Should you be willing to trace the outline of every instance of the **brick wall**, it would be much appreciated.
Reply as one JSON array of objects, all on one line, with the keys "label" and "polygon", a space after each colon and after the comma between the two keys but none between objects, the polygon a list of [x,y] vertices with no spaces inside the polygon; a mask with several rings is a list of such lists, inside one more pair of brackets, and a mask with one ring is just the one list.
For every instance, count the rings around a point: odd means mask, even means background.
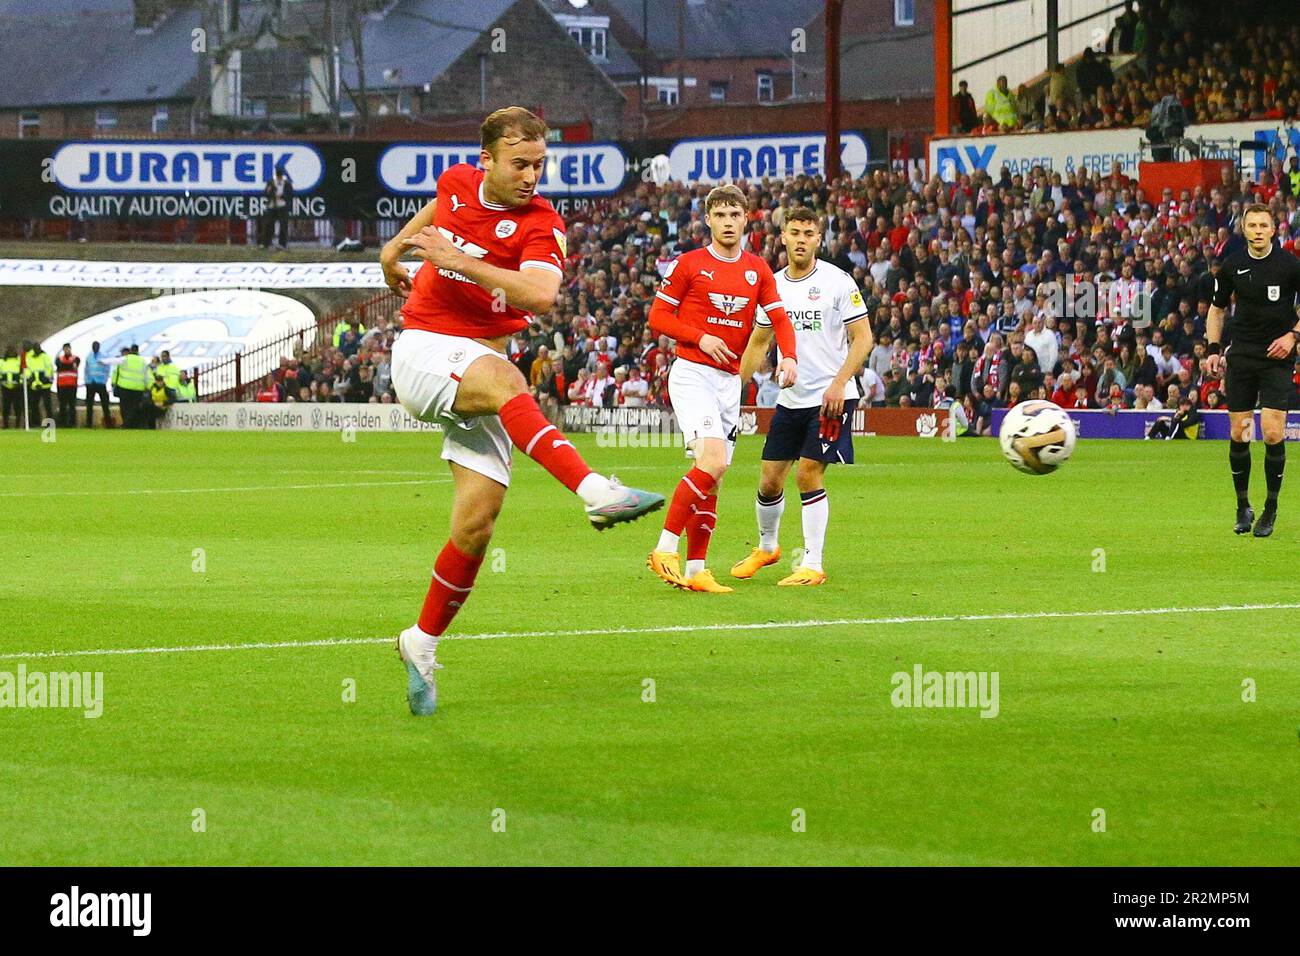
[{"label": "brick wall", "polygon": [[[22,109],[0,109],[0,138],[17,138],[19,134],[19,119],[21,114],[36,113],[40,119],[39,137],[48,139],[71,138],[152,136],[152,122],[157,104],[153,103],[100,104],[115,107],[117,115],[117,126],[110,130],[96,131],[96,106],[63,106]],[[189,136],[191,104],[184,101],[166,102],[169,113],[167,130],[159,136]]]},{"label": "brick wall", "polygon": [[[741,105],[719,105],[676,111],[661,108],[652,112],[650,118],[653,138],[676,139],[770,133],[807,133],[824,129],[824,105],[821,101],[760,107]],[[931,98],[921,99],[846,101],[841,104],[841,124],[844,129],[866,128],[913,129],[933,126],[933,106]]]},{"label": "brick wall", "polygon": [[[841,18],[842,31],[844,35],[888,34],[898,29],[911,29],[895,26],[895,0],[846,0]],[[914,0],[914,27],[919,28],[932,28],[934,24],[934,5],[932,0]],[[819,26],[825,25],[818,19]]]}]

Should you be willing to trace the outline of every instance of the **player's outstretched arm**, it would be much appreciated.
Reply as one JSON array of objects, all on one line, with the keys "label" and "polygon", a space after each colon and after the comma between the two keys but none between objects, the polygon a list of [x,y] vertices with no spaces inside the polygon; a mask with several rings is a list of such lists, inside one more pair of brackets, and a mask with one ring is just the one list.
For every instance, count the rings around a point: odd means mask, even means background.
[{"label": "player's outstretched arm", "polygon": [[462,252],[435,227],[427,226],[402,240],[403,244],[411,253],[436,267],[457,272],[486,289],[496,297],[500,294],[510,306],[534,313],[547,312],[555,302],[563,277],[558,267],[552,268],[527,267],[519,270],[512,270],[495,266]]},{"label": "player's outstretched arm", "polygon": [[381,249],[380,260],[386,284],[395,292],[404,298],[410,295],[411,281],[408,270],[398,261],[403,251],[407,251],[403,241],[432,223],[436,204],[436,198],[431,200],[391,239]]},{"label": "player's outstretched arm", "polygon": [[750,381],[755,373],[760,368],[773,340],[773,329],[769,326],[756,325],[753,329],[740,362],[740,375],[742,386]]}]

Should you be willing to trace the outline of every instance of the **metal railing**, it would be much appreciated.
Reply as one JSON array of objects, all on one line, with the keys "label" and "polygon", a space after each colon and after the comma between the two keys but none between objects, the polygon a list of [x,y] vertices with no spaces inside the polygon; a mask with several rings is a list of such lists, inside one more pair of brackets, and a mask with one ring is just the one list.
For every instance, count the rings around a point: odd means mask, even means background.
[{"label": "metal railing", "polygon": [[274,380],[274,374],[281,366],[283,359],[297,357],[332,345],[334,330],[339,322],[356,317],[364,328],[369,328],[380,317],[392,317],[400,309],[403,299],[388,289],[346,307],[326,314],[314,325],[274,339],[192,372],[200,400],[214,402],[235,402],[252,400],[255,395]]}]

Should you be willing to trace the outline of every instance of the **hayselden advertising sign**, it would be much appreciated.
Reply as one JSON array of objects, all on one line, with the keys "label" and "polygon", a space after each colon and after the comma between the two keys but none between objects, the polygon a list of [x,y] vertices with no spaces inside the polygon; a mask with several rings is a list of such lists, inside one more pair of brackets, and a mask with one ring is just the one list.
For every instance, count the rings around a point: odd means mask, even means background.
[{"label": "hayselden advertising sign", "polygon": [[[765,135],[685,140],[676,144],[669,154],[671,177],[675,181],[713,183],[743,179],[782,178],[799,174],[816,175],[824,172],[825,134]],[[869,158],[866,140],[859,133],[845,133],[840,138],[842,168],[857,178],[866,170]]]},{"label": "hayselden advertising sign", "polygon": [[[441,424],[418,421],[399,405],[344,403],[206,403],[180,404],[172,405],[160,422],[160,428],[190,431],[209,431],[280,432],[300,431],[441,432]],[[442,479],[424,479],[407,482],[413,485]]]},{"label": "hayselden advertising sign", "polygon": [[[929,148],[930,171],[951,182],[962,174],[986,171],[996,179],[1005,165],[1014,174],[1026,175],[1036,165],[1068,175],[1080,168],[1108,173],[1116,161],[1125,174],[1136,178],[1142,157],[1140,145],[1146,130],[1133,128],[1054,133],[1035,133],[957,138],[933,139]],[[1187,128],[1185,137],[1192,140],[1258,141],[1272,145],[1280,143],[1300,152],[1300,129],[1279,126],[1269,121],[1248,122],[1194,125]],[[1242,155],[1247,174],[1253,175],[1266,164],[1267,156],[1265,150],[1246,150]]]}]

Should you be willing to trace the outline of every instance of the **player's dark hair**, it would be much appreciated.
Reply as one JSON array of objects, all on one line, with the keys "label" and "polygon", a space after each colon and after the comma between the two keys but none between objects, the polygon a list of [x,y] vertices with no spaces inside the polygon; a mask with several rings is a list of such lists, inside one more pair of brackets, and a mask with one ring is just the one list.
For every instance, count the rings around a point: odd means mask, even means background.
[{"label": "player's dark hair", "polygon": [[820,218],[814,210],[806,206],[800,206],[792,209],[786,214],[785,221],[785,225],[789,225],[796,222],[808,222],[817,227],[820,222]]},{"label": "player's dark hair", "polygon": [[521,141],[546,140],[548,127],[544,120],[523,107],[513,106],[496,110],[485,119],[481,126],[481,147],[495,156],[495,147],[499,140],[508,135]]},{"label": "player's dark hair", "polygon": [[705,201],[706,215],[717,206],[730,205],[737,205],[742,211],[748,207],[744,193],[735,184],[724,184],[716,187],[709,192]]},{"label": "player's dark hair", "polygon": [[1262,203],[1250,203],[1244,208],[1242,216],[1242,222],[1249,214],[1264,214],[1272,218],[1272,213],[1269,207]]}]

